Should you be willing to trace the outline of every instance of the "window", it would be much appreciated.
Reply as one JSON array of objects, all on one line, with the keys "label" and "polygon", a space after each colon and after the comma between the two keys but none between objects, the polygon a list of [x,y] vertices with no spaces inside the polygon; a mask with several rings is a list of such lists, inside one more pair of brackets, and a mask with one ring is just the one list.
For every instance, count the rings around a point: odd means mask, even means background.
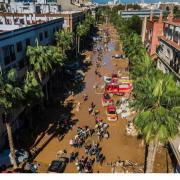
[{"label": "window", "polygon": [[41,33],[39,33],[39,41],[42,41],[43,39],[43,34]]},{"label": "window", "polygon": [[48,38],[48,31],[45,31],[44,33],[44,37],[47,38]]},{"label": "window", "polygon": [[18,63],[18,70],[21,70],[25,65],[24,59],[21,59]]},{"label": "window", "polygon": [[16,46],[17,52],[23,51],[22,50],[22,42],[21,41],[17,43]]},{"label": "window", "polygon": [[178,31],[175,31],[174,36],[174,42],[178,43]]},{"label": "window", "polygon": [[29,37],[27,40],[26,38],[26,47],[31,45],[31,42]]},{"label": "window", "polygon": [[167,49],[166,57],[169,58],[170,58],[170,54],[171,56],[170,52],[170,51],[171,50]]},{"label": "window", "polygon": [[5,46],[2,48],[4,57],[4,65],[7,65],[14,61],[16,58],[15,54],[14,45],[7,45],[9,46]]}]

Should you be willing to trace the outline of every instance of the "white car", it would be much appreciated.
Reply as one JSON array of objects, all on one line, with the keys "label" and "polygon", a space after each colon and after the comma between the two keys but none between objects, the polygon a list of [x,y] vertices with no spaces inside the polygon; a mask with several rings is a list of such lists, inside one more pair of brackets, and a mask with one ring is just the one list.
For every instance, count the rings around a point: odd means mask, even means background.
[{"label": "white car", "polygon": [[103,79],[105,82],[106,83],[108,84],[109,83],[112,81],[112,77],[106,76],[104,76]]}]

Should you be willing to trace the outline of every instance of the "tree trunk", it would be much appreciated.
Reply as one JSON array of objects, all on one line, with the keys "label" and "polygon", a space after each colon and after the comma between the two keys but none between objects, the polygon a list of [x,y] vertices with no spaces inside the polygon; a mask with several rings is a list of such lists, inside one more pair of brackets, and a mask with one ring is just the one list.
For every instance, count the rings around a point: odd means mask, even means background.
[{"label": "tree trunk", "polygon": [[148,153],[146,163],[147,163],[146,168],[146,173],[152,173],[153,171],[153,167],[155,159],[157,149],[158,143],[157,141],[153,141],[149,143],[148,149]]},{"label": "tree trunk", "polygon": [[48,102],[49,98],[48,87],[48,83],[45,84],[46,94],[46,99]]},{"label": "tree trunk", "polygon": [[78,35],[78,54],[80,51],[80,37]]},{"label": "tree trunk", "polygon": [[7,128],[8,140],[10,149],[11,157],[11,161],[13,165],[13,168],[16,169],[18,167],[17,164],[15,157],[15,152],[13,140],[12,130],[11,125],[9,119],[8,120],[6,116],[5,120],[6,128]]}]

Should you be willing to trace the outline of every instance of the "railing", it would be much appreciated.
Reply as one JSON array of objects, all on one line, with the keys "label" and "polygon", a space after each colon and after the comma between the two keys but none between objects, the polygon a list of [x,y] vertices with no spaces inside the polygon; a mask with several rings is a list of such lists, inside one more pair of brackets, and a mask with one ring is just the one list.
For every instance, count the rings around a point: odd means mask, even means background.
[{"label": "railing", "polygon": [[166,56],[163,54],[161,50],[157,50],[156,53],[163,63],[173,72],[178,79],[179,81],[180,79],[180,74],[177,73],[173,68],[174,67],[171,67],[170,63],[170,59]]},{"label": "railing", "polygon": [[[179,165],[180,167],[180,152],[178,151],[178,147],[176,147],[175,142],[172,140],[169,141],[169,142],[172,149],[174,153],[174,155],[175,155]],[[179,145],[178,144],[178,146],[179,146]]]}]

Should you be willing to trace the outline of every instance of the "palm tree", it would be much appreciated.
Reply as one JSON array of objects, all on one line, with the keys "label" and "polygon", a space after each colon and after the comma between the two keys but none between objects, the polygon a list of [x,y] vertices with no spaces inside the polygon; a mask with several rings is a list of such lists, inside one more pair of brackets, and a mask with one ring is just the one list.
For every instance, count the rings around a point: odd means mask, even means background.
[{"label": "palm tree", "polygon": [[27,55],[29,58],[29,63],[32,67],[32,68],[37,75],[39,79],[39,82],[42,83],[42,72],[46,73],[47,72],[52,68],[51,62],[51,58],[50,60],[48,53],[47,55],[48,47],[49,46],[40,46],[38,45],[38,41],[36,41],[37,43],[35,47],[28,46],[27,51]]},{"label": "palm tree", "polygon": [[86,23],[80,23],[77,27],[76,32],[77,30],[78,40],[78,54],[80,51],[80,38],[86,35],[87,35],[88,29],[87,30],[88,27],[84,24]]},{"label": "palm tree", "polygon": [[27,113],[29,113],[29,122],[31,130],[33,128],[32,125],[32,116],[31,109],[33,105],[37,102],[38,102],[37,100],[42,98],[43,97],[43,93],[42,88],[38,81],[37,80],[33,71],[27,71],[23,85],[24,99],[24,104],[26,105],[27,109]]},{"label": "palm tree", "polygon": [[14,144],[13,139],[11,122],[12,120],[12,110],[19,106],[22,99],[24,99],[23,91],[21,88],[21,87],[16,78],[17,78],[17,74],[15,70],[13,69],[12,69],[8,72],[6,77],[1,74],[0,77],[0,104],[3,108],[4,109],[3,118],[4,121],[7,129],[8,139],[11,155],[11,161],[13,165],[14,168],[17,168],[18,165],[17,164],[15,154]]},{"label": "palm tree", "polygon": [[67,30],[63,29],[64,30],[59,30],[59,31],[55,33],[55,38],[57,46],[60,47],[63,53],[64,55],[66,50],[70,50],[70,49],[73,42],[73,33]]},{"label": "palm tree", "polygon": [[180,90],[177,86],[171,75],[165,75],[159,71],[158,76],[149,78],[150,79],[144,79],[144,84],[147,84],[143,87],[141,83],[136,84],[138,91],[135,98],[135,106],[139,112],[135,119],[135,124],[138,129],[143,136],[145,140],[148,145],[148,150],[146,172],[153,172],[153,166],[158,145],[159,142],[166,142],[177,135],[179,132],[178,127],[180,123],[179,117],[180,113],[180,105],[179,107],[180,102],[178,97],[180,97]]}]

